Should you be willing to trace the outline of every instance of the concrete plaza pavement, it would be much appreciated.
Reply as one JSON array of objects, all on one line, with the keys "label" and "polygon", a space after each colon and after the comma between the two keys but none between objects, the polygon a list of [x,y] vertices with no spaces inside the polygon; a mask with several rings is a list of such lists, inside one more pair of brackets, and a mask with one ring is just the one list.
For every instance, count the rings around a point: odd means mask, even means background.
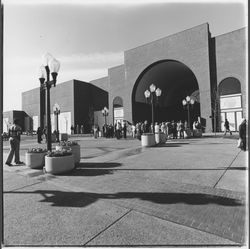
[{"label": "concrete plaza pavement", "polygon": [[[149,148],[141,148],[140,141],[131,139],[123,140],[86,137],[74,137],[81,144],[81,162],[75,170],[63,175],[55,175],[43,174],[42,170],[32,170],[25,166],[4,166],[4,245],[9,246],[48,246],[69,245],[88,246],[171,246],[175,245],[202,246],[206,245],[227,246],[242,246],[247,244],[247,222],[248,218],[247,207],[247,191],[248,181],[247,152],[243,152],[236,148],[237,140],[226,137],[209,135],[201,138],[170,140],[163,145]],[[24,162],[25,151],[29,148],[37,146],[35,138],[25,138],[21,144],[21,157]],[[4,141],[4,161],[8,151],[8,143]],[[47,147],[44,143],[40,147]]]}]

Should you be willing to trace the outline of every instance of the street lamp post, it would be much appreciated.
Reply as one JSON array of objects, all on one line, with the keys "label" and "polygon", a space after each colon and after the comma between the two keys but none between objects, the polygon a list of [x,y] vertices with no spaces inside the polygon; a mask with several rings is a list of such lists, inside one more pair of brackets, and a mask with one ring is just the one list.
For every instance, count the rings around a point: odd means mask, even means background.
[{"label": "street lamp post", "polygon": [[193,98],[192,100],[190,96],[186,96],[186,98],[182,100],[182,103],[184,108],[187,107],[188,113],[188,127],[190,130],[190,106],[193,106],[195,102],[195,101]]},{"label": "street lamp post", "polygon": [[44,123],[45,119],[45,92],[43,88],[42,83],[40,85],[40,126],[41,130],[43,130],[45,125]]},{"label": "street lamp post", "polygon": [[153,84],[151,84],[148,91],[148,88],[144,93],[145,98],[150,101],[151,105],[152,124],[153,126],[153,134],[154,132],[154,109],[155,95],[157,99],[157,101],[160,96],[161,96],[162,90],[159,88],[156,89],[156,86]]},{"label": "street lamp post", "polygon": [[[44,57],[44,61],[43,66],[40,67],[39,74],[39,78],[41,85],[41,89],[43,90],[47,89],[47,124],[47,150],[50,151],[52,150],[51,139],[51,126],[50,107],[50,88],[54,85],[55,88],[56,84],[56,80],[60,65],[59,61],[58,61],[49,54],[47,53]],[[50,80],[50,73],[51,71],[52,80]]]},{"label": "street lamp post", "polygon": [[[107,125],[107,121],[106,121],[106,118],[108,115],[109,114],[109,111],[107,107],[105,107],[102,109],[102,113],[105,118],[105,129],[104,130],[106,131],[106,129],[107,128],[106,125]],[[105,137],[106,137],[106,134],[105,134]],[[106,132],[105,132],[106,133]]]},{"label": "street lamp post", "polygon": [[58,117],[60,113],[60,108],[58,104],[57,103],[53,106],[53,110],[55,117],[56,115],[56,139],[58,143],[59,141],[59,126]]}]

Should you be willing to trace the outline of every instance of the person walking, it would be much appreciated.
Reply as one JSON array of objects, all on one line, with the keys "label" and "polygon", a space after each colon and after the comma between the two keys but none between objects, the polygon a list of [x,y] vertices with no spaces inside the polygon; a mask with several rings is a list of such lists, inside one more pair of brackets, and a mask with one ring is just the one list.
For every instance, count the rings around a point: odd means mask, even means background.
[{"label": "person walking", "polygon": [[37,132],[37,142],[40,143],[41,143],[42,139],[42,135],[43,133],[41,127],[38,127]]},{"label": "person walking", "polygon": [[135,138],[136,136],[136,127],[134,123],[132,123],[131,128],[132,133],[132,137]]},{"label": "person walking", "polygon": [[173,119],[172,124],[173,138],[173,139],[177,139],[177,124]]},{"label": "person walking", "polygon": [[84,134],[84,127],[85,126],[81,125],[80,130],[81,134]]},{"label": "person walking", "polygon": [[19,120],[15,119],[12,126],[10,127],[8,132],[9,134],[10,150],[5,164],[9,166],[13,166],[12,164],[13,156],[15,156],[15,164],[18,165],[24,164],[24,163],[20,161],[20,152],[19,154],[20,146],[20,139],[22,130],[20,126],[18,125],[18,121]]},{"label": "person walking", "polygon": [[123,136],[125,140],[127,137],[127,128],[126,121],[123,121],[123,126],[122,128],[123,132]]},{"label": "person walking", "polygon": [[240,145],[240,149],[244,151],[246,151],[246,120],[244,117],[240,125],[239,126],[239,137],[241,141]]},{"label": "person walking", "polygon": [[135,127],[136,127],[136,136],[138,140],[141,140],[141,136],[143,132],[142,129],[142,123],[140,122],[138,123],[137,123]]},{"label": "person walking", "polygon": [[183,138],[184,140],[184,125],[181,120],[180,120],[177,125],[177,127],[179,138]]},{"label": "person walking", "polygon": [[158,123],[159,122],[156,122],[154,127],[155,133],[160,133],[160,127]]},{"label": "person walking", "polygon": [[228,131],[230,134],[231,135],[232,135],[232,131],[231,133],[229,126],[229,122],[226,118],[224,124],[224,137]]},{"label": "person walking", "polygon": [[71,135],[75,134],[74,133],[74,127],[75,126],[71,125]]},{"label": "person walking", "polygon": [[44,130],[43,128],[43,133],[45,137],[46,142],[47,144],[47,127],[45,126]]}]

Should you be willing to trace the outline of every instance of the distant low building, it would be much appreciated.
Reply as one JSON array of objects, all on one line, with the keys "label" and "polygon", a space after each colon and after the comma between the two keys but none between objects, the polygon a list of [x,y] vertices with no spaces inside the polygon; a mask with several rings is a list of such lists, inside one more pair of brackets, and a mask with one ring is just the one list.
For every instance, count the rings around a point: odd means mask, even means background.
[{"label": "distant low building", "polygon": [[23,131],[33,130],[32,129],[32,120],[24,111],[14,110],[12,111],[8,111],[3,113],[3,132],[7,132],[10,125],[12,125],[14,120],[17,119],[18,119],[18,123],[21,127]]},{"label": "distant low building", "polygon": [[[56,116],[53,112],[53,108],[56,103],[59,108],[61,113],[58,116],[58,127],[60,132],[67,133],[71,134],[71,127],[73,124],[74,128],[83,126],[83,130],[86,132],[90,132],[94,121],[94,110],[95,114],[98,120],[98,112],[100,117],[101,110],[104,106],[108,106],[108,92],[93,85],[89,83],[76,80],[71,80],[57,85],[51,88],[50,100],[51,106],[51,117],[52,133],[56,128]],[[33,130],[37,130],[40,125],[40,87],[22,93],[22,108],[33,121]],[[46,114],[44,117],[44,126],[46,126]]]}]

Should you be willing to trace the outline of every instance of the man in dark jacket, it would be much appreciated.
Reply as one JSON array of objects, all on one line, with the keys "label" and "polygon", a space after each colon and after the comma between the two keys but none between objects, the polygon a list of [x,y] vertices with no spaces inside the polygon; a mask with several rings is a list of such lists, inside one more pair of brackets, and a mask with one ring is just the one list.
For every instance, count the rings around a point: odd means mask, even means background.
[{"label": "man in dark jacket", "polygon": [[231,136],[232,134],[232,132],[230,130],[229,126],[229,122],[226,118],[225,120],[224,127],[224,134],[225,136],[228,131],[230,134]]},{"label": "man in dark jacket", "polygon": [[240,146],[241,150],[246,151],[246,119],[243,119],[240,125],[239,126],[239,136],[242,141],[242,145],[241,148]]},{"label": "man in dark jacket", "polygon": [[20,139],[22,131],[21,127],[18,124],[18,120],[14,120],[13,124],[9,129],[9,134],[10,150],[8,157],[5,164],[9,166],[12,166],[11,162],[12,162],[13,157],[15,154],[15,161],[16,165],[24,164],[24,163],[20,161],[20,156],[19,152],[20,148]]}]

